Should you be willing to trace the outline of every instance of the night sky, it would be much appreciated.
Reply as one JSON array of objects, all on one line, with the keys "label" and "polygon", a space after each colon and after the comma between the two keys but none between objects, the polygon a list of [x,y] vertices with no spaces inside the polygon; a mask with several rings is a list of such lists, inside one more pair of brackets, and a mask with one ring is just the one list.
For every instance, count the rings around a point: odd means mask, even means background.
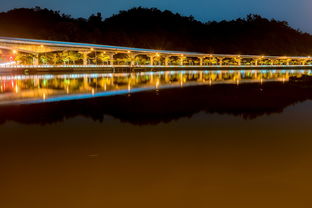
[{"label": "night sky", "polygon": [[92,13],[101,12],[105,18],[121,10],[125,10],[136,6],[151,7],[156,7],[163,10],[166,9],[186,15],[192,15],[197,19],[202,21],[217,20],[228,20],[243,17],[250,13],[256,13],[268,18],[275,18],[279,20],[284,20],[289,21],[290,25],[303,31],[312,33],[312,24],[310,24],[312,17],[312,11],[311,13],[312,4],[312,0],[191,0],[111,0],[44,0],[0,0],[1,6],[1,10],[4,11],[14,8],[40,6],[70,14],[74,17],[87,17]]}]

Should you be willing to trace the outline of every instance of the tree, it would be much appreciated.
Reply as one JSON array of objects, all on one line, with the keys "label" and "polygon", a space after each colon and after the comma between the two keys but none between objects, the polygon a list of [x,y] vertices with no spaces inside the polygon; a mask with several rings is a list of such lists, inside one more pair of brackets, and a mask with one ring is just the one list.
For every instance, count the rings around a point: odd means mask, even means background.
[{"label": "tree", "polygon": [[103,64],[106,63],[107,63],[107,65],[110,60],[110,56],[104,53],[101,53],[97,55],[97,57]]},{"label": "tree", "polygon": [[64,65],[69,64],[70,59],[68,51],[65,51],[60,54],[60,58],[64,64]]},{"label": "tree", "polygon": [[312,54],[312,37],[311,35],[292,28],[284,21],[271,20],[264,18],[259,15],[249,15],[245,18],[241,18],[229,21],[211,22],[201,22],[196,20],[191,16],[184,16],[171,12],[167,10],[163,11],[155,8],[145,8],[139,7],[120,12],[108,18],[103,19],[100,13],[91,15],[88,19],[80,18],[76,19],[56,11],[36,7],[28,9],[27,8],[15,9],[5,12],[0,12],[0,36],[7,36],[54,40],[80,42],[86,42],[110,45],[116,45],[143,48],[189,51],[207,53],[245,54],[266,55],[308,56]]},{"label": "tree", "polygon": [[68,59],[70,62],[71,60],[73,64],[76,64],[77,61],[82,59],[82,54],[79,53],[75,51],[69,51],[68,54]]},{"label": "tree", "polygon": [[32,54],[24,53],[18,53],[15,58],[15,61],[19,63],[19,64],[28,65],[32,64],[33,62],[33,56]]}]

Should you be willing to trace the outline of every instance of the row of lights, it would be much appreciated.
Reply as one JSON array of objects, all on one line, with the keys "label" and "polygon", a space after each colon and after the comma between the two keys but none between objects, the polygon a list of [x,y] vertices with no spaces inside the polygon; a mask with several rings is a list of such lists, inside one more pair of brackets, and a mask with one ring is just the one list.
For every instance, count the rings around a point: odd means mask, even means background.
[{"label": "row of lights", "polygon": [[[14,49],[13,51],[12,49],[12,53],[14,54],[17,54],[18,52],[18,51]],[[288,59],[292,57],[288,57],[284,56],[285,57],[279,57],[283,59]],[[266,56],[263,56],[259,57],[259,59],[264,59],[265,57]],[[307,57],[302,59],[307,59],[305,58],[309,59],[312,57],[310,56]],[[156,56],[158,57],[161,55],[158,53],[156,53]],[[237,58],[241,58],[241,55],[237,55]],[[40,45],[41,48],[44,48],[44,45]],[[213,57],[213,55],[209,54],[209,57]],[[92,51],[94,51],[94,48],[89,49]],[[179,55],[182,57],[184,57],[184,54]],[[131,51],[127,51],[127,53],[131,53]],[[104,52],[106,51],[102,52],[104,54],[107,52]]]}]

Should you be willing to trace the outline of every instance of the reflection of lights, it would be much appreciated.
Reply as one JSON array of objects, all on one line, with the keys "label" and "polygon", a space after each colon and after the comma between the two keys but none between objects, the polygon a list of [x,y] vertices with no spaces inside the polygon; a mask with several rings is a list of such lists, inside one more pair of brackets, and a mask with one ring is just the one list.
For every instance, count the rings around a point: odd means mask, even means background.
[{"label": "reflection of lights", "polygon": [[160,84],[159,80],[157,80],[156,83],[156,89],[158,89]]},{"label": "reflection of lights", "polygon": [[43,93],[43,100],[46,100],[46,95],[47,94]]},{"label": "reflection of lights", "polygon": [[[218,77],[216,71],[186,71],[152,72],[128,73],[106,74],[52,75],[6,75],[0,76],[0,82],[1,92],[5,92],[4,84],[14,94],[23,92],[23,89],[36,91],[36,88],[46,83],[46,90],[54,89],[53,86],[62,84],[64,87],[61,93],[64,96],[69,96],[83,92],[87,89],[87,93],[90,97],[95,96],[99,96],[103,92],[97,91],[98,87],[108,92],[113,91],[121,91],[134,93],[140,88],[144,88],[149,90],[156,89],[157,90],[169,87],[173,87],[177,88],[196,84],[200,80],[206,85],[230,83],[236,85],[244,83],[255,82],[261,83],[268,81],[287,82],[291,76],[298,76],[305,74],[311,74],[312,70],[296,70],[290,73],[291,70],[263,70],[267,74],[262,75],[259,71],[246,70],[240,71],[230,70],[218,71],[223,74],[223,77]],[[39,94],[34,94],[32,98],[38,98],[41,100],[48,96],[46,99],[51,100],[54,95],[59,96],[56,92],[51,91],[52,94],[42,95],[43,91]],[[75,83],[79,85],[72,89],[67,84],[71,82],[76,79]],[[85,89],[82,81],[84,77],[89,81],[88,85]],[[97,88],[91,84],[97,82]],[[200,76],[201,72],[203,76],[201,80]],[[45,91],[45,93],[50,93],[50,91]],[[26,83],[32,83],[31,86]],[[255,77],[255,73],[259,73]],[[237,76],[239,73],[241,77]],[[127,79],[126,83],[123,82]],[[148,79],[154,79],[152,81]],[[92,94],[90,93],[92,89]]]},{"label": "reflection of lights", "polygon": [[12,62],[2,63],[1,62],[0,67],[3,67],[16,64],[16,62],[14,61],[10,61]]},{"label": "reflection of lights", "polygon": [[12,52],[13,54],[17,54],[17,50],[13,50]]}]

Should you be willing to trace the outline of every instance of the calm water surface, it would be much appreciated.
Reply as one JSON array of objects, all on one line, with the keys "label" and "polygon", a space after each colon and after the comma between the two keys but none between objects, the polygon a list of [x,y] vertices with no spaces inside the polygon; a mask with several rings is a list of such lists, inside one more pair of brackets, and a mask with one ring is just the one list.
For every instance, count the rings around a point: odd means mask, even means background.
[{"label": "calm water surface", "polygon": [[0,75],[1,92],[0,99],[0,160],[1,164],[0,179],[0,207],[10,208],[21,207],[34,208],[75,207],[79,208],[100,207],[200,207],[311,207],[312,176],[312,134],[311,130],[312,118],[312,84],[311,80],[297,81],[293,79],[311,75],[311,70],[297,71],[293,70],[285,71],[265,70],[267,71],[228,71],[168,72],[113,74]]}]

